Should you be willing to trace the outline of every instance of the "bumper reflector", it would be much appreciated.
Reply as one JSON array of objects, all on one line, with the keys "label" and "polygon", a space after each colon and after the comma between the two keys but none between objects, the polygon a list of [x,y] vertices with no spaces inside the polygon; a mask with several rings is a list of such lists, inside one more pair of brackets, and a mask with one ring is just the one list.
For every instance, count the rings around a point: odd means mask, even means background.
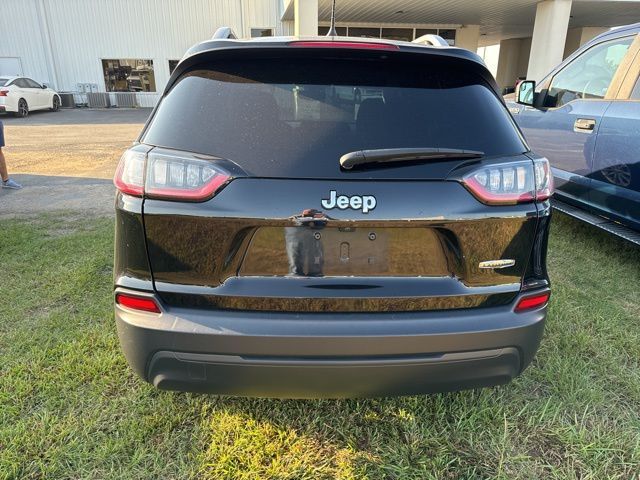
[{"label": "bumper reflector", "polygon": [[154,299],[147,297],[141,297],[117,292],[115,300],[118,305],[135,310],[161,314],[161,311],[158,305]]},{"label": "bumper reflector", "polygon": [[522,298],[518,303],[515,308],[516,313],[541,307],[545,305],[548,301],[550,297],[550,292],[545,292],[543,293],[534,295]]}]

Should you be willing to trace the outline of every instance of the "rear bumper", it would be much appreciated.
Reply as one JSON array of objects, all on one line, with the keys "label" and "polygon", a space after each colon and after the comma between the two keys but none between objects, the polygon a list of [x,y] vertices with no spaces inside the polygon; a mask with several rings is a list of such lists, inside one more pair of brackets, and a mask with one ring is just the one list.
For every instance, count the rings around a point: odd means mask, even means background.
[{"label": "rear bumper", "polygon": [[1,97],[0,100],[0,112],[6,112],[17,111],[17,108],[14,107],[13,103],[9,97]]},{"label": "rear bumper", "polygon": [[465,389],[506,383],[523,371],[533,358],[542,337],[547,307],[517,314],[509,306],[426,312],[360,314],[251,312],[166,308],[161,315],[147,314],[116,306],[116,322],[122,348],[131,366],[142,377],[161,389],[196,391],[242,396],[308,398],[366,397],[415,394]]}]

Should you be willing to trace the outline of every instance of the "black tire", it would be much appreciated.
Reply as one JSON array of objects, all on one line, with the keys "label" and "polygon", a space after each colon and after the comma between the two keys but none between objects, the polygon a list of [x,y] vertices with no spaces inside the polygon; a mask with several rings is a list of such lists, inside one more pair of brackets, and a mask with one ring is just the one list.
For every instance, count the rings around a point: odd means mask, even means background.
[{"label": "black tire", "polygon": [[52,108],[49,110],[55,112],[59,111],[60,107],[60,100],[58,96],[54,95],[52,104]]},{"label": "black tire", "polygon": [[19,117],[23,118],[28,116],[29,114],[29,110],[28,105],[25,99],[21,98],[18,103],[18,111],[14,114],[18,117]]}]

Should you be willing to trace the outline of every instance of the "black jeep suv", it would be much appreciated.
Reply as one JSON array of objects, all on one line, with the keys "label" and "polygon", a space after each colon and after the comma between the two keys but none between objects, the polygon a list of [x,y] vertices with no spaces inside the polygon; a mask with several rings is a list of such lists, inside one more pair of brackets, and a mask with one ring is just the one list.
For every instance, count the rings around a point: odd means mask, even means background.
[{"label": "black jeep suv", "polygon": [[175,69],[160,101],[136,143],[124,153],[116,173],[115,307],[118,335],[132,369],[159,388],[249,396],[294,397],[356,397],[410,394],[480,387],[508,382],[529,364],[541,340],[550,290],[545,264],[550,212],[551,179],[547,160],[531,153],[505,106],[496,83],[478,56],[463,49],[335,37],[331,38],[271,38],[260,40],[212,40],[193,47]]}]

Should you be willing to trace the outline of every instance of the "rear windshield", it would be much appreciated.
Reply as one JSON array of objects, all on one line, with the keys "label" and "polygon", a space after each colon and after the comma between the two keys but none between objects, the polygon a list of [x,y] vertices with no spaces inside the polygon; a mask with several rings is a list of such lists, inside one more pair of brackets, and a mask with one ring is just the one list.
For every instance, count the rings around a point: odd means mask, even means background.
[{"label": "rear windshield", "polygon": [[5,86],[8,81],[8,79],[4,78],[0,78],[0,86]]},{"label": "rear windshield", "polygon": [[[143,138],[148,144],[227,158],[235,162],[251,175],[267,177],[296,177],[329,178],[340,177],[339,158],[345,153],[365,149],[424,147],[457,148],[482,151],[488,156],[518,154],[526,150],[505,108],[479,76],[444,64],[373,60],[313,59],[258,59],[249,61],[228,61],[202,65],[182,75],[162,101]],[[433,165],[414,165],[385,169],[373,176],[390,178],[426,176]]]}]

